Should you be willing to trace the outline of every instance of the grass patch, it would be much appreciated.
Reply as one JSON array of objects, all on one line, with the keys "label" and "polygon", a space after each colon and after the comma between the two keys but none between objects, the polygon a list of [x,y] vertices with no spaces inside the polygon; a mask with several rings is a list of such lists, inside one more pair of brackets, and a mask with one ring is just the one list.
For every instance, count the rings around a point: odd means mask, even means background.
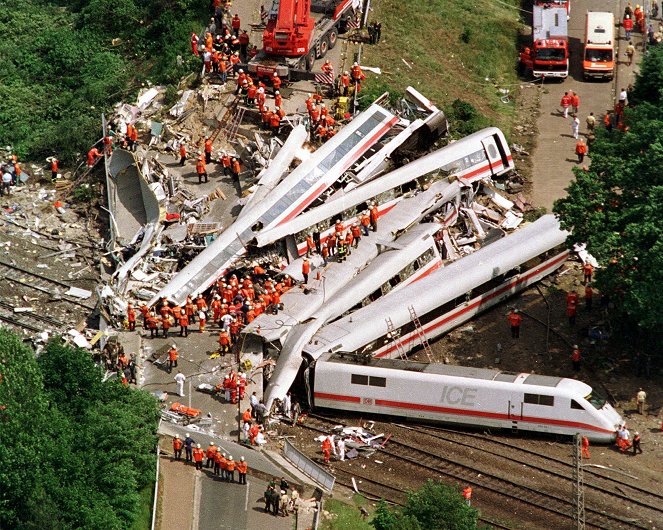
[{"label": "grass patch", "polygon": [[140,498],[139,507],[139,511],[133,525],[131,527],[132,530],[144,530],[150,528],[151,519],[153,504],[153,497],[154,483],[151,483],[139,492]]},{"label": "grass patch", "polygon": [[363,506],[372,512],[373,508],[364,498],[359,495],[353,495],[352,504],[345,501],[334,499],[328,499],[324,501],[323,509],[333,515],[330,519],[324,519],[319,527],[323,530],[374,530],[374,528],[369,522],[371,518],[363,519],[359,510],[359,506]]},{"label": "grass patch", "polygon": [[[410,84],[453,115],[452,103],[458,99],[469,104],[484,118],[477,121],[477,125],[491,124],[501,127],[506,133],[510,132],[515,109],[513,102],[504,104],[500,99],[499,87],[509,89],[513,95],[518,84],[516,71],[518,30],[521,24],[516,0],[508,0],[504,3],[495,3],[490,0],[384,0],[376,0],[373,4],[374,11],[370,20],[382,22],[382,40],[377,46],[364,46],[362,64],[381,67],[383,71],[379,83],[401,92]],[[453,133],[468,134],[456,129],[462,119],[456,120],[451,116]],[[367,87],[376,80],[371,75]]]}]

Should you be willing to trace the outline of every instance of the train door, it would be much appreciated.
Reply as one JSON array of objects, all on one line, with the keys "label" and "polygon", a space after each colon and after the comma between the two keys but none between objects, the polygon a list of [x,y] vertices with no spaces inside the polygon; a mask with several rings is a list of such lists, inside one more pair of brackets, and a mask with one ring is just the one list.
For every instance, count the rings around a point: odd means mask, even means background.
[{"label": "train door", "polygon": [[501,159],[493,137],[489,136],[482,140],[482,145],[483,145],[485,154],[488,161],[491,172],[494,174],[501,171],[503,163]]},{"label": "train door", "polygon": [[517,431],[519,427],[519,423],[523,417],[523,400],[522,396],[512,395],[509,399],[507,405],[507,412],[508,420],[510,424],[509,426],[512,430]]}]

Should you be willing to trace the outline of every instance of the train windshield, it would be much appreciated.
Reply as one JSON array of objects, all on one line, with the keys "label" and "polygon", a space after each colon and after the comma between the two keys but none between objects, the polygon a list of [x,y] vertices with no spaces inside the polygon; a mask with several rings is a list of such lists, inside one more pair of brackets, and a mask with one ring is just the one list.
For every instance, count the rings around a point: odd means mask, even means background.
[{"label": "train windshield", "polygon": [[584,398],[593,406],[598,410],[601,410],[608,400],[602,396],[598,393],[594,391]]}]

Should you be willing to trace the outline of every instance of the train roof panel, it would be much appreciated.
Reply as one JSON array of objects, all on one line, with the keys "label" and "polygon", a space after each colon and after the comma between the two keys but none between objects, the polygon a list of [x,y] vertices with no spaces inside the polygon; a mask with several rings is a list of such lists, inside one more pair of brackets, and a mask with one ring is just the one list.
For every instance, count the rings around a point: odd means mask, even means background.
[{"label": "train roof panel", "polygon": [[523,382],[523,384],[543,386],[553,387],[557,387],[562,380],[562,378],[560,377],[549,376],[536,374],[530,374]]},{"label": "train roof panel", "polygon": [[[373,357],[367,357],[344,353],[334,353],[321,357],[321,362],[327,362],[343,364],[353,364],[357,366],[376,367],[387,369],[399,370],[457,377],[490,380],[495,380],[497,376],[502,373],[498,370],[472,367],[449,365],[438,363],[427,363],[397,359],[381,359]],[[518,375],[509,374],[511,382]]]}]

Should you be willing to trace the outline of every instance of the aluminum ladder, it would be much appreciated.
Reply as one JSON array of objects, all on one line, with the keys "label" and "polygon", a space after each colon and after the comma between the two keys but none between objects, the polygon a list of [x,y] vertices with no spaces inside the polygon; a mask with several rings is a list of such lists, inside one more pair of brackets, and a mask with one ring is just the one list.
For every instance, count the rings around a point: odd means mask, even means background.
[{"label": "aluminum ladder", "polygon": [[429,362],[432,363],[433,361],[433,353],[422,326],[413,305],[410,305],[408,308],[410,315],[411,320],[414,324],[419,340],[427,356]]},{"label": "aluminum ladder", "polygon": [[385,321],[387,325],[388,332],[388,336],[393,339],[399,356],[403,360],[407,360],[407,357],[405,349],[401,341],[400,336],[397,332],[390,317],[386,317]]}]

